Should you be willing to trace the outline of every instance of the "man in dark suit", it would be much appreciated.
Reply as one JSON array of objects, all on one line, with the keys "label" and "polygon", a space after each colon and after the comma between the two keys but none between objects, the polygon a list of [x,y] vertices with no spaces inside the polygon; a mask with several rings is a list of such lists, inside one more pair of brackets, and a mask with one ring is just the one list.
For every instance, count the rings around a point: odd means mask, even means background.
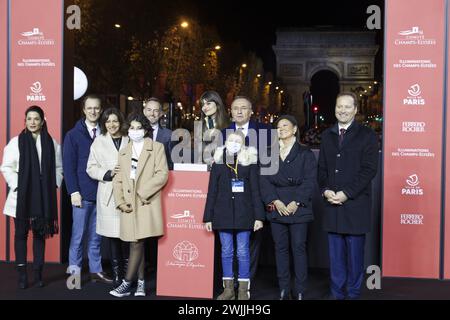
[{"label": "man in dark suit", "polygon": [[[229,127],[222,131],[225,141],[227,132],[240,131],[245,135],[245,145],[255,147],[258,151],[258,156],[260,156],[263,148],[269,147],[271,139],[270,138],[271,127],[263,123],[256,122],[251,120],[251,116],[253,112],[252,108],[252,104],[249,98],[244,96],[236,96],[231,105],[232,122]],[[259,259],[260,249],[262,241],[262,231],[257,232],[253,232],[250,239],[250,273],[251,279],[254,279],[257,269]]]},{"label": "man in dark suit", "polygon": [[370,231],[371,216],[370,211],[370,200],[371,182],[377,173],[378,161],[378,144],[377,137],[373,130],[354,121],[357,110],[357,97],[352,93],[340,93],[337,98],[335,112],[338,122],[332,127],[323,132],[319,157],[318,176],[318,181],[325,203],[324,228],[328,233],[331,281],[331,298],[340,299],[358,299],[360,295],[360,290],[364,276],[364,256],[365,234]]},{"label": "man in dark suit", "polygon": [[[168,166],[169,170],[173,170],[173,163],[171,159],[171,155],[172,145],[171,138],[172,132],[170,129],[164,128],[160,125],[160,120],[164,113],[162,109],[162,104],[159,99],[152,97],[146,101],[143,108],[143,113],[149,121],[151,125],[153,130],[152,135],[152,139],[163,144],[164,146]],[[147,240],[145,244],[146,246],[146,260],[148,261],[150,270],[152,272],[156,270],[157,264],[157,257],[158,239],[153,237]]]},{"label": "man in dark suit", "polygon": [[172,147],[171,138],[172,132],[170,129],[164,128],[160,125],[159,121],[164,113],[162,109],[162,105],[159,99],[152,97],[145,102],[143,110],[144,114],[150,122],[153,129],[153,140],[162,143],[164,146],[168,164],[169,170],[173,170],[173,163],[171,160],[171,153]]}]

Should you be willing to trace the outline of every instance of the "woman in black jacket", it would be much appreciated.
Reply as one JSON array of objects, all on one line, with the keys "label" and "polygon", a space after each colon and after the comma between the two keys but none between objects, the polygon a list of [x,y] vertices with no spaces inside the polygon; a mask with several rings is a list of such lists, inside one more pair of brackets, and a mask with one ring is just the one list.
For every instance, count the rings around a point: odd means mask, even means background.
[{"label": "woman in black jacket", "polygon": [[316,181],[317,164],[313,153],[307,148],[300,145],[297,138],[298,128],[295,118],[288,115],[280,117],[276,123],[279,140],[279,171],[273,175],[261,175],[260,180],[261,195],[266,207],[268,219],[271,223],[272,234],[275,246],[275,252],[280,292],[280,300],[289,299],[290,291],[290,272],[289,239],[292,250],[295,270],[295,298],[301,300],[305,291],[307,276],[307,266],[306,243],[308,223],[313,220],[312,201],[312,196]]},{"label": "woman in black jacket", "polygon": [[225,147],[220,147],[216,150],[210,176],[208,192],[203,221],[205,222],[207,231],[218,230],[222,247],[222,263],[224,292],[216,299],[221,300],[231,300],[235,298],[233,265],[234,251],[234,236],[236,236],[236,241],[238,265],[238,280],[239,284],[238,295],[238,300],[248,300],[250,296],[250,251],[249,243],[251,231],[257,231],[263,227],[264,211],[259,191],[257,153],[256,149],[244,147],[245,138],[241,132],[234,132],[228,136]]}]

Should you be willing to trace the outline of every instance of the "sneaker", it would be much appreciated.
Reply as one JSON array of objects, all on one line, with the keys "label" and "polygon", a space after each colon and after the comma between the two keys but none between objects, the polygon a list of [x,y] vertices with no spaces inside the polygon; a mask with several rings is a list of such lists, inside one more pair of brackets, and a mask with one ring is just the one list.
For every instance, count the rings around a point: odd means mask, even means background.
[{"label": "sneaker", "polygon": [[131,293],[130,289],[131,287],[131,283],[124,280],[123,280],[121,285],[109,292],[112,295],[116,297],[125,297],[130,295]]},{"label": "sneaker", "polygon": [[146,296],[145,289],[145,280],[138,280],[137,284],[137,288],[135,294],[134,292],[134,296]]}]

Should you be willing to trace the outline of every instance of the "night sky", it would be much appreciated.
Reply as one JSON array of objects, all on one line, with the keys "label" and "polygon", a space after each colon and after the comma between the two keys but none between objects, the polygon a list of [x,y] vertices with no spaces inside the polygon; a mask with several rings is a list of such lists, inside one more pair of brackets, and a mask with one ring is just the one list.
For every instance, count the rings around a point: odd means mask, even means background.
[{"label": "night sky", "polygon": [[[340,28],[366,30],[366,21],[369,16],[366,12],[368,6],[374,4],[380,6],[383,13],[384,7],[384,0],[355,0],[333,1],[314,0],[310,1],[293,1],[279,0],[270,2],[254,1],[223,1],[185,0],[180,8],[188,15],[194,16],[202,23],[216,26],[221,37],[225,41],[240,41],[244,49],[256,52],[263,60],[266,70],[275,72],[275,56],[271,48],[276,42],[276,28],[294,27],[305,28],[312,28],[316,26],[331,26],[336,29]],[[382,31],[377,39],[381,43]]]},{"label": "night sky", "polygon": [[[369,16],[366,12],[367,7],[373,4],[378,5],[384,11],[384,0],[353,0],[331,1],[318,0],[304,1],[280,0],[268,2],[259,1],[209,0],[121,0],[119,1],[107,1],[112,17],[108,14],[101,19],[104,20],[118,21],[123,20],[136,24],[135,30],[147,32],[153,28],[176,23],[183,18],[196,21],[201,26],[208,26],[216,28],[224,44],[223,54],[226,54],[226,43],[239,43],[245,51],[253,51],[263,59],[266,71],[275,72],[275,56],[271,47],[276,43],[276,29],[286,27],[313,28],[317,26],[330,26],[334,29],[349,28],[359,30],[366,30],[366,21]],[[378,42],[382,46],[382,31],[379,31]],[[377,70],[381,73],[381,63],[377,63]],[[377,60],[381,61],[382,49]]]}]

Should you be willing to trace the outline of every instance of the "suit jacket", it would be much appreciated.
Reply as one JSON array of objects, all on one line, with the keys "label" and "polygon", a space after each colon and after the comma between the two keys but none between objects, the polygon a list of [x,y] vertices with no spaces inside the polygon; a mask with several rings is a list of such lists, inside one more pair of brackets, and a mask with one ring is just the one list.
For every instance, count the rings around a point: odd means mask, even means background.
[{"label": "suit jacket", "polygon": [[90,153],[90,148],[93,141],[88,131],[84,118],[79,120],[73,128],[66,134],[63,146],[63,159],[64,179],[69,197],[72,193],[79,192],[84,200],[95,202],[98,184],[97,181],[89,177],[86,171],[88,158]]},{"label": "suit jacket", "polygon": [[378,142],[377,137],[373,130],[354,121],[345,133],[342,145],[339,147],[339,136],[337,124],[323,132],[319,157],[318,178],[319,187],[322,192],[326,190],[343,191],[349,199],[342,205],[331,205],[324,198],[325,206],[324,227],[326,231],[344,234],[363,234],[369,232],[371,223],[370,208],[371,182],[377,173],[378,163]]},{"label": "suit jacket", "polygon": [[[272,127],[263,123],[256,122],[251,120],[249,123],[249,133],[245,139],[245,146],[251,146],[259,150],[260,147],[270,147],[271,143],[271,131]],[[236,131],[236,123],[232,122],[229,127],[221,131],[223,135],[225,142],[227,135],[227,131]],[[268,142],[260,141],[260,130],[266,130],[265,140]],[[251,129],[253,129],[256,133],[256,139],[250,139]]]},{"label": "suit jacket", "polygon": [[171,138],[172,132],[170,129],[164,128],[160,126],[158,129],[158,131],[156,139],[152,139],[163,144],[164,146],[166,156],[169,170],[173,170],[173,163],[171,158],[172,144]]},{"label": "suit jacket", "polygon": [[168,179],[168,170],[166,158],[163,145],[146,137],[142,152],[138,160],[138,164],[135,181],[130,179],[132,148],[133,143],[129,143],[126,148],[119,152],[118,163],[121,169],[119,173],[114,176],[113,183],[113,189],[115,202],[117,207],[123,204],[131,204],[133,212],[129,213],[120,213],[120,238],[124,241],[136,241],[141,239],[163,235],[163,219],[161,203],[161,191]]},{"label": "suit jacket", "polygon": [[271,203],[276,200],[282,201],[286,206],[293,201],[301,203],[294,215],[286,216],[280,215],[279,211],[268,212],[267,217],[269,221],[283,223],[301,223],[313,221],[312,197],[316,184],[317,163],[314,155],[309,148],[302,146],[296,142],[283,162],[279,157],[279,169],[276,175],[260,175],[260,190],[263,201],[266,205]]}]

